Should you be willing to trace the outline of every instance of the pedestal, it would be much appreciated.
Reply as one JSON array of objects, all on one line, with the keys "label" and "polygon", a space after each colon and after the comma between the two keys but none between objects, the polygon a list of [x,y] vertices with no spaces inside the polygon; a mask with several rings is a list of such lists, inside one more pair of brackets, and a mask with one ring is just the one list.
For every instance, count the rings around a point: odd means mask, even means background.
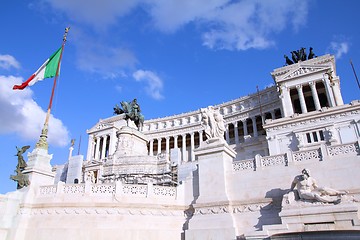
[{"label": "pedestal", "polygon": [[38,186],[43,185],[50,185],[54,184],[54,180],[55,174],[56,173],[52,172],[52,168],[50,162],[52,158],[52,154],[50,155],[46,149],[39,148],[35,148],[32,152],[28,154],[28,159],[27,166],[22,173],[29,176],[30,183],[30,187]]},{"label": "pedestal", "polygon": [[196,240],[207,239],[236,239],[237,234],[229,200],[229,196],[227,192],[229,181],[227,175],[232,169],[232,162],[235,156],[235,151],[230,148],[224,141],[214,140],[205,144],[204,144],[194,151],[194,152],[198,159],[199,177],[199,196],[194,205],[193,206],[195,210],[193,217],[189,220],[189,229],[185,232],[187,240],[192,239]]},{"label": "pedestal", "polygon": [[115,156],[139,156],[148,155],[147,144],[148,141],[146,136],[140,132],[136,129],[130,127],[124,126],[117,133],[118,140],[117,147],[115,154]]}]

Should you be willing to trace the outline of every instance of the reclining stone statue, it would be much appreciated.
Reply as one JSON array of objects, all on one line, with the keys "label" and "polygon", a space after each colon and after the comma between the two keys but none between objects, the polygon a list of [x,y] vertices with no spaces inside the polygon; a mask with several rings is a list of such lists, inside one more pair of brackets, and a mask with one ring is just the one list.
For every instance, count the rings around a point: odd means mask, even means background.
[{"label": "reclining stone statue", "polygon": [[307,169],[303,169],[302,174],[295,177],[292,183],[290,191],[292,191],[296,188],[300,199],[302,200],[316,202],[331,203],[338,204],[341,200],[341,196],[348,194],[346,191],[340,191],[326,187],[319,187],[316,182],[314,178],[310,176],[310,171]]}]

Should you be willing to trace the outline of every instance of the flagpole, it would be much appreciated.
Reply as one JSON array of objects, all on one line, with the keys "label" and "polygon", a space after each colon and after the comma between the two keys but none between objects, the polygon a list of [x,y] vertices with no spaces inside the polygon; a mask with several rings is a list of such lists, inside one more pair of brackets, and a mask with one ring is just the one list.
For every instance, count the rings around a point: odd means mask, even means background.
[{"label": "flagpole", "polygon": [[57,81],[59,74],[61,61],[64,48],[67,38],[68,30],[69,32],[70,27],[66,27],[68,28],[65,28],[65,32],[63,36],[63,41],[62,45],[61,50],[59,61],[57,67],[51,94],[49,103],[48,107],[45,121],[40,137],[39,141],[36,144],[35,148],[41,148],[47,150],[48,150],[47,136],[48,130],[48,126],[51,110],[53,99]]},{"label": "flagpole", "polygon": [[350,63],[352,67],[353,72],[357,82],[358,86],[359,90],[360,88],[360,84],[357,76],[355,70],[351,59],[350,58]]}]

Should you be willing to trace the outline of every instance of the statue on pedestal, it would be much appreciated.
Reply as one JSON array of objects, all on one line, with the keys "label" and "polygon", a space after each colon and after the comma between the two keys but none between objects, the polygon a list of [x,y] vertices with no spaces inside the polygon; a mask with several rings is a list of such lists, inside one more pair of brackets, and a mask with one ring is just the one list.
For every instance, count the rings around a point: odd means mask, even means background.
[{"label": "statue on pedestal", "polygon": [[348,194],[346,191],[340,191],[326,187],[318,187],[315,179],[310,176],[310,171],[307,169],[303,169],[302,174],[295,177],[292,183],[290,191],[294,191],[295,187],[301,200],[308,200],[317,202],[330,203],[338,204],[341,200],[341,196]]},{"label": "statue on pedestal", "polygon": [[208,108],[204,108],[200,109],[202,120],[202,125],[203,125],[205,129],[205,133],[208,140],[213,139],[219,139],[223,141],[224,139],[224,134],[226,130],[223,118],[218,109],[215,110],[213,106],[209,106]]},{"label": "statue on pedestal", "polygon": [[139,131],[142,131],[143,127],[144,120],[144,116],[141,113],[140,105],[137,103],[137,99],[136,98],[132,100],[134,101],[128,102],[124,101],[120,102],[121,106],[121,108],[116,104],[114,108],[114,114],[121,114],[125,113],[125,120],[133,120]]}]

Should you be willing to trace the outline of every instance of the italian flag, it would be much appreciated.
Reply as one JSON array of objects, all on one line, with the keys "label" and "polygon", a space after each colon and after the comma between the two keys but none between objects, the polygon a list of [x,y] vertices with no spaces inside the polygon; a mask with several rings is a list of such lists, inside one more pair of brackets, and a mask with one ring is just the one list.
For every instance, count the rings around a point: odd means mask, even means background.
[{"label": "italian flag", "polygon": [[[56,74],[57,69],[59,65],[60,58],[62,50],[61,46],[52,56],[43,63],[41,67],[24,82],[20,85],[15,85],[13,86],[13,90],[23,90],[25,87],[34,85],[35,83],[44,79],[54,77]],[[59,74],[60,72],[60,67],[59,69]]]}]

